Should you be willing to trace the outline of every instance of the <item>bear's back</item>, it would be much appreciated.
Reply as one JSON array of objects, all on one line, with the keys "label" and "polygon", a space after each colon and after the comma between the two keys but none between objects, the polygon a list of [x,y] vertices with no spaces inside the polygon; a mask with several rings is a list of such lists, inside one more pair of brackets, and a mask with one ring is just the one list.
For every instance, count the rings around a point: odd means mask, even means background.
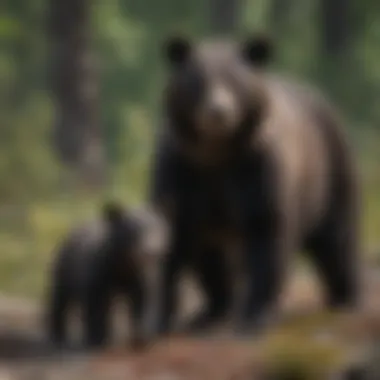
[{"label": "bear's back", "polygon": [[254,143],[266,145],[281,166],[281,174],[285,182],[283,187],[284,197],[288,196],[298,203],[294,205],[299,211],[302,222],[307,229],[318,221],[330,207],[333,201],[331,191],[333,189],[336,173],[342,171],[349,177],[351,168],[348,158],[350,154],[345,138],[345,133],[342,129],[333,107],[318,91],[313,88],[283,77],[269,75],[266,79],[266,85],[268,101],[268,109],[258,136],[253,139]]}]

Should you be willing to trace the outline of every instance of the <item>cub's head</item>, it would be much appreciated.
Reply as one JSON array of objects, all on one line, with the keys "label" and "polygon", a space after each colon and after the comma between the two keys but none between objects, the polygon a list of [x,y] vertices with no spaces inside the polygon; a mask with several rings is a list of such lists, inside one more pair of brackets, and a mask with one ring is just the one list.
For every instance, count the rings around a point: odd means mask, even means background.
[{"label": "cub's head", "polygon": [[170,231],[166,219],[160,213],[156,211],[150,206],[145,205],[144,207],[135,208],[130,210],[129,217],[129,228],[134,241],[133,251],[142,257],[141,259],[143,262],[147,262],[158,259],[159,261],[165,255],[169,241]]},{"label": "cub's head", "polygon": [[167,114],[171,126],[177,135],[188,142],[203,141],[230,141],[232,137],[241,135],[243,131],[253,127],[258,122],[264,101],[262,91],[262,70],[266,68],[271,59],[272,48],[268,38],[261,36],[256,36],[239,43],[224,41],[213,41],[196,44],[183,37],[174,36],[168,39],[164,46],[165,60],[169,70],[169,78],[164,100]]},{"label": "cub's head", "polygon": [[170,230],[166,220],[163,215],[155,210],[150,206],[146,205],[142,207],[115,207],[115,203],[103,206],[103,219],[106,224],[108,232],[107,251],[110,257],[123,273],[125,265],[130,269],[135,267],[138,270],[146,271],[156,267],[164,260],[166,253],[170,237]]}]

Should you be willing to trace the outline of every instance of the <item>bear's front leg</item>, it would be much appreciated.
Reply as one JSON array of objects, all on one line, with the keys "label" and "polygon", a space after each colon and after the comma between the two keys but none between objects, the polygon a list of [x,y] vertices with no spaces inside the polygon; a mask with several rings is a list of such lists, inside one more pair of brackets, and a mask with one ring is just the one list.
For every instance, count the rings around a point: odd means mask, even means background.
[{"label": "bear's front leg", "polygon": [[96,287],[89,290],[84,305],[83,321],[85,326],[85,347],[91,349],[99,349],[107,345],[110,334],[110,314],[111,298],[109,289],[102,286]]},{"label": "bear's front leg", "polygon": [[194,273],[200,284],[205,296],[205,305],[202,310],[185,323],[184,331],[197,334],[203,334],[211,327],[218,324],[218,322],[223,321],[227,315],[232,302],[232,292],[233,286],[230,274],[230,269],[227,264],[223,250],[216,245],[206,244],[196,251],[196,258],[194,264]]},{"label": "bear's front leg", "polygon": [[234,180],[235,190],[240,219],[239,229],[242,233],[243,243],[243,260],[247,278],[243,296],[243,301],[238,317],[236,328],[241,336],[251,332],[259,332],[278,317],[277,309],[279,297],[288,267],[288,262],[296,247],[297,241],[297,209],[292,192],[287,189],[284,173],[279,170],[277,162],[264,155],[258,154],[243,162],[235,169]]},{"label": "bear's front leg", "polygon": [[288,268],[289,260],[293,255],[297,243],[294,219],[285,202],[280,203],[282,207],[278,207],[278,203],[274,201],[259,209],[259,213],[253,213],[244,221],[245,225],[243,229],[245,237],[243,259],[245,263],[247,278],[245,293],[237,328],[240,333],[259,332],[265,327],[272,324],[279,316],[277,311],[279,298]]},{"label": "bear's front leg", "polygon": [[247,276],[246,291],[239,317],[237,327],[238,334],[260,333],[266,327],[272,324],[278,315],[277,310],[278,299],[280,294],[285,272],[285,257],[287,254],[278,242],[279,238],[266,233],[261,236],[254,235],[248,239],[246,247],[246,264]]}]

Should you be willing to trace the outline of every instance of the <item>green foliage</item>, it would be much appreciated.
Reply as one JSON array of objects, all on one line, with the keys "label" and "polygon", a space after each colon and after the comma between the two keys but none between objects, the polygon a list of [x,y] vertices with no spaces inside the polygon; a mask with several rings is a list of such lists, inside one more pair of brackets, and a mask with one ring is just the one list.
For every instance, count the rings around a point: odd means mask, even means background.
[{"label": "green foliage", "polygon": [[0,244],[2,248],[2,255],[0,255],[0,288],[3,292],[18,294],[25,294],[29,296],[43,296],[48,275],[49,266],[55,250],[62,239],[72,227],[86,220],[96,217],[97,207],[100,203],[100,199],[92,197],[63,197],[52,202],[42,201],[25,204],[20,204],[3,208],[0,218]]}]

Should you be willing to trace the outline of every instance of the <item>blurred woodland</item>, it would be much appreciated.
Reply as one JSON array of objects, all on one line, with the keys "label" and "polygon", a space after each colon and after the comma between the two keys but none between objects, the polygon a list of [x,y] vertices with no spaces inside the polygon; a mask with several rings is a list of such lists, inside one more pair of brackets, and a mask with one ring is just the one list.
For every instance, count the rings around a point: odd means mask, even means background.
[{"label": "blurred woodland", "polygon": [[313,83],[323,90],[342,110],[347,121],[347,128],[357,152],[364,188],[363,250],[365,254],[380,251],[380,8],[379,0],[75,0],[2,0],[0,6],[0,175],[0,288],[4,292],[34,296],[40,295],[45,281],[45,270],[55,245],[72,224],[96,214],[102,200],[116,198],[128,203],[138,203],[144,199],[147,184],[152,145],[159,122],[161,85],[164,73],[160,52],[161,43],[169,33],[180,31],[199,38],[218,33],[237,36],[256,31],[266,31],[274,38],[277,51],[274,69]]}]

